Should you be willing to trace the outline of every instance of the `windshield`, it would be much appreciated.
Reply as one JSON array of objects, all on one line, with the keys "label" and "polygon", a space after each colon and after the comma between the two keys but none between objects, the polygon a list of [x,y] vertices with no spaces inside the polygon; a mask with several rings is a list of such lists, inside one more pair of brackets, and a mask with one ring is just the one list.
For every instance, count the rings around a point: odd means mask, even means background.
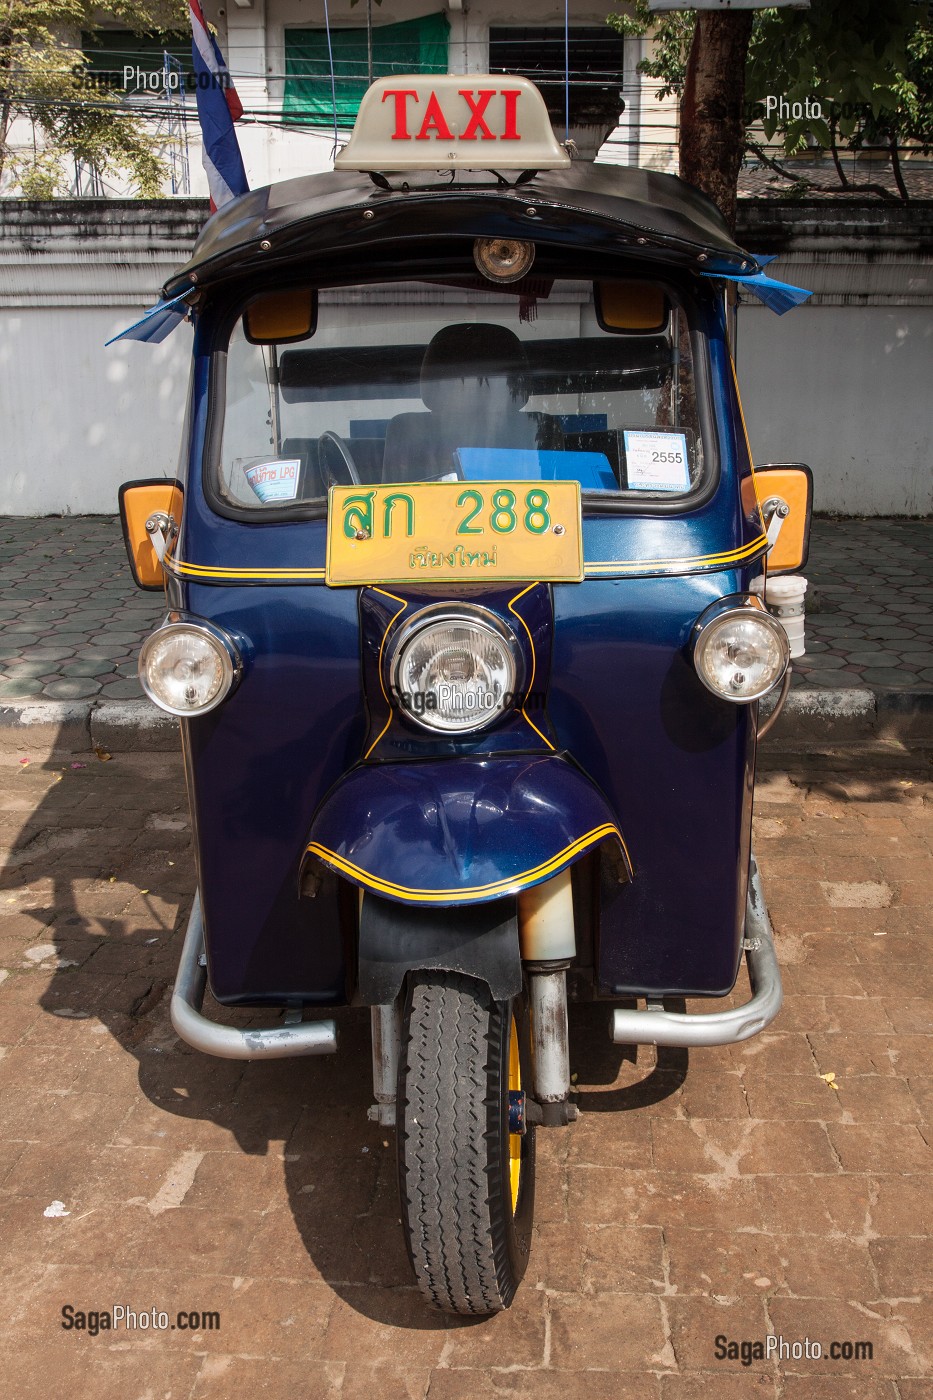
[{"label": "windshield", "polygon": [[[550,281],[525,277],[519,290],[491,288],[479,279],[382,283],[320,290],[315,327],[305,339],[277,345],[251,344],[239,319],[228,348],[222,447],[214,471],[215,491],[228,506],[273,511],[323,500],[330,485],[499,480],[578,480],[585,492],[640,501],[667,500],[693,492],[704,477],[704,452],[694,377],[694,345],[684,308],[654,283]],[[653,319],[643,328],[646,287]]]}]

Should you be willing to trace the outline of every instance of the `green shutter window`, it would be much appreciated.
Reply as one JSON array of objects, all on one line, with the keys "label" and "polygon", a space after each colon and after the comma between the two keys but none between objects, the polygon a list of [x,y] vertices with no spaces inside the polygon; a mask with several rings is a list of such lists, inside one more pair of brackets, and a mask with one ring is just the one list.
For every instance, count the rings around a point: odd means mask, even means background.
[{"label": "green shutter window", "polygon": [[[285,85],[283,109],[285,121],[313,126],[334,126],[334,116],[326,31],[317,29],[285,28]],[[376,27],[372,32],[374,79],[404,73],[447,73],[449,24],[445,14],[439,13],[419,19]],[[338,125],[346,127],[353,125],[368,84],[367,30],[356,28],[331,31],[334,66]]]},{"label": "green shutter window", "polygon": [[130,31],[99,29],[91,32],[82,33],[82,51],[87,61],[87,74],[103,88],[130,95],[160,93],[165,85],[162,77],[167,52],[170,66],[178,76],[167,80],[173,89],[178,85],[188,91],[194,91],[194,81],[190,33],[167,33],[160,36],[138,35]]}]

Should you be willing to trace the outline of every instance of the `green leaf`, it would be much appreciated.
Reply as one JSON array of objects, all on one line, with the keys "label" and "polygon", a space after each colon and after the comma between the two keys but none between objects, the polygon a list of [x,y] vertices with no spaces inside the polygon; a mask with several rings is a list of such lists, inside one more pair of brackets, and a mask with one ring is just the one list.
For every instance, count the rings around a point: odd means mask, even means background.
[{"label": "green leaf", "polygon": [[810,132],[822,148],[827,150],[831,145],[831,133],[827,122],[823,120],[811,119],[810,124]]}]

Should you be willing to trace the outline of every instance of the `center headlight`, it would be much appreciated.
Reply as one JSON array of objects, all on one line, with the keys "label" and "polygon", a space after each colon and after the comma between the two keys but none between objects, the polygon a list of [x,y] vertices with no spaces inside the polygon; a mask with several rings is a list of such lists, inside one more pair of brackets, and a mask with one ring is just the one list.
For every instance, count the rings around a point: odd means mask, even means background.
[{"label": "center headlight", "polygon": [[789,646],[785,629],[763,607],[756,598],[747,598],[741,603],[700,619],[694,635],[693,657],[698,676],[707,688],[721,698],[737,703],[749,703],[767,694],[785,673],[789,658]]},{"label": "center headlight", "polygon": [[422,610],[401,630],[391,663],[391,685],[395,702],[414,722],[435,731],[462,732],[482,728],[493,722],[514,702],[521,679],[521,654],[516,639],[500,619],[485,609],[464,606],[454,609],[444,604]]}]

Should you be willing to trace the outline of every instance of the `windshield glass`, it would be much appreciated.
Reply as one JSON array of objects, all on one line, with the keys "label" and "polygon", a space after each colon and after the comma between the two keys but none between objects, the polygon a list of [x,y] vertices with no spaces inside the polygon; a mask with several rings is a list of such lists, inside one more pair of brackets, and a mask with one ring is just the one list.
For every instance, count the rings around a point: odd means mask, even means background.
[{"label": "windshield glass", "polygon": [[[222,446],[214,477],[216,491],[228,506],[273,511],[322,500],[330,486],[448,480],[578,480],[585,492],[646,502],[671,499],[694,491],[704,476],[704,451],[694,378],[694,344],[685,313],[667,290],[650,283],[550,281],[525,277],[519,288],[492,289],[479,279],[385,283],[320,290],[315,329],[306,339],[278,345],[251,344],[238,320],[228,350]],[[643,329],[644,288],[653,293],[651,325]],[[626,313],[626,289],[638,287],[634,313]]]}]

